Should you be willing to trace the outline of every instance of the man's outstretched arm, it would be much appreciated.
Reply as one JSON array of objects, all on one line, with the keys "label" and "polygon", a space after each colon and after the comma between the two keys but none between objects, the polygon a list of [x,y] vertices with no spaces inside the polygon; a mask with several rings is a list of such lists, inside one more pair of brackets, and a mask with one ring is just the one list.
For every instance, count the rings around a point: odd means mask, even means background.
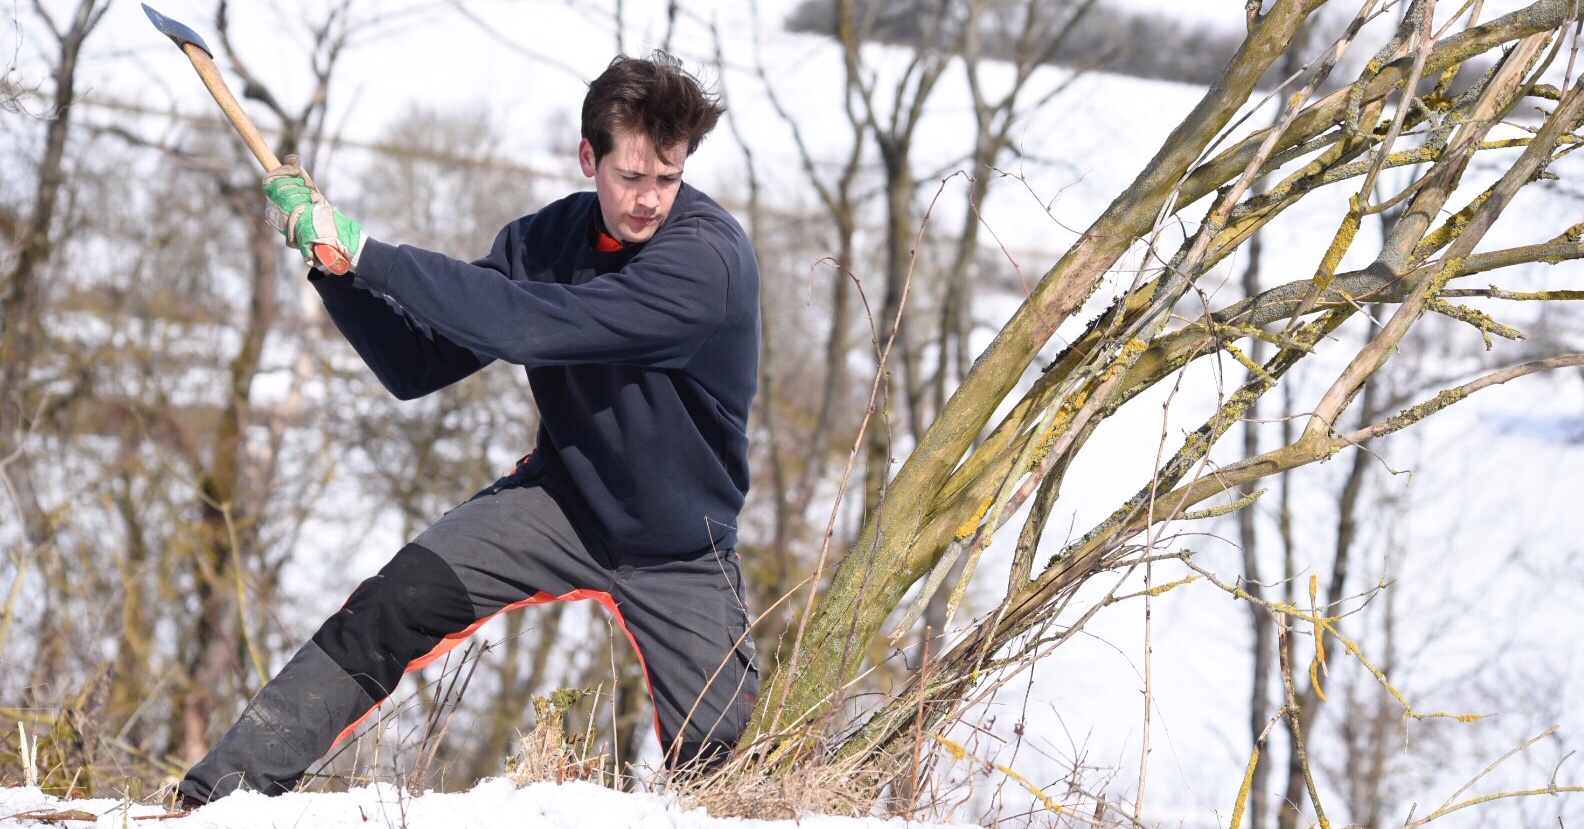
[{"label": "man's outstretched arm", "polygon": [[530,367],[595,363],[667,368],[684,367],[726,316],[734,273],[716,247],[704,238],[694,219],[651,240],[625,267],[578,284],[515,280],[506,275],[511,244],[499,242],[490,257],[471,264],[412,247],[395,247],[369,239],[360,281],[394,298],[415,317],[457,343],[487,356]]},{"label": "man's outstretched arm", "polygon": [[[420,397],[468,376],[491,361],[414,322],[387,298],[356,286],[351,275],[335,276],[318,271],[311,280],[321,295],[331,319],[384,386],[397,398],[406,400]],[[288,156],[284,164],[266,174],[263,188],[275,213],[271,219],[290,245],[297,248],[308,264],[314,264],[313,247],[327,244],[339,250],[355,272],[368,237],[359,224],[330,205],[294,156]]]}]

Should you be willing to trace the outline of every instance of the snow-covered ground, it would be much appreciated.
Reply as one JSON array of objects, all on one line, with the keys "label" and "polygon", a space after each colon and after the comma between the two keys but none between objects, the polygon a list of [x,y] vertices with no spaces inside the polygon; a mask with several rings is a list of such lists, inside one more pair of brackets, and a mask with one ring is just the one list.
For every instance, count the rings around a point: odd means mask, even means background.
[{"label": "snow-covered ground", "polygon": [[159,826],[171,829],[292,829],[370,829],[377,826],[405,829],[617,829],[628,827],[687,829],[765,829],[794,826],[803,829],[927,829],[944,824],[809,815],[795,822],[713,817],[702,809],[688,809],[662,795],[621,793],[587,782],[541,783],[519,788],[505,779],[486,779],[468,792],[409,795],[391,785],[377,785],[335,794],[297,793],[271,798],[249,792],[239,793],[178,818],[157,819],[166,814],[160,807],[110,799],[64,801],[33,788],[0,789],[0,827],[102,827]]}]

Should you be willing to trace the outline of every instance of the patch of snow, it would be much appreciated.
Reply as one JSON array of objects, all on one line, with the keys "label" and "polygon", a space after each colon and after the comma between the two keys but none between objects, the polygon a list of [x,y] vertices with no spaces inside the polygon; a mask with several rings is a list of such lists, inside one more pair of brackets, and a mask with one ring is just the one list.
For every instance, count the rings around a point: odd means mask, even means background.
[{"label": "patch of snow", "polygon": [[[541,783],[519,788],[503,778],[486,779],[467,792],[410,795],[390,784],[378,784],[341,793],[292,793],[272,798],[251,792],[240,792],[177,818],[152,820],[166,813],[160,807],[114,799],[64,800],[31,788],[0,789],[0,829],[52,826],[74,829],[157,825],[166,829],[284,829],[291,826],[318,829],[371,829],[378,826],[405,829],[482,829],[511,826],[515,829],[619,829],[623,827],[669,827],[676,829],[771,829],[782,826],[806,829],[944,829],[947,825],[894,820],[807,815],[798,820],[776,821],[713,817],[701,808],[688,809],[669,796],[625,793],[587,782]],[[39,816],[70,811],[98,816],[96,820],[40,821]]]}]

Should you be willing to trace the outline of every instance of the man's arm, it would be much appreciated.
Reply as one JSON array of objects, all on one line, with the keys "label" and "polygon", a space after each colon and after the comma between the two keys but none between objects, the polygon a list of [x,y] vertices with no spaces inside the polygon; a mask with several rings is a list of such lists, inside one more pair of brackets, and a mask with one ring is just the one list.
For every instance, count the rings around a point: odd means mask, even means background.
[{"label": "man's arm", "polygon": [[576,285],[510,279],[500,242],[489,259],[470,264],[417,248],[391,246],[370,238],[363,252],[358,281],[394,298],[404,308],[452,342],[480,354],[527,366],[603,363],[672,368],[683,366],[721,322],[727,305],[731,271],[722,255],[697,226],[672,228],[649,243],[625,268]]},{"label": "man's arm", "polygon": [[350,316],[367,328],[347,335],[388,388],[403,372],[429,366],[437,358],[444,370],[424,373],[427,382],[397,385],[432,390],[479,368],[459,359],[464,351],[529,367],[596,363],[681,368],[721,324],[728,304],[735,253],[730,260],[709,237],[721,232],[704,218],[691,218],[656,235],[623,269],[574,285],[513,278],[518,241],[512,224],[500,233],[489,256],[471,264],[419,248],[390,246],[371,238],[327,202],[296,165],[288,164],[267,176],[266,194],[286,218],[284,235],[308,257],[312,244],[341,245],[357,274],[349,288],[365,288],[393,299],[407,315],[429,327],[432,340],[456,347],[438,351],[422,342],[406,341],[387,358],[385,338],[400,336],[396,321],[407,327],[406,319],[377,314],[365,299]]},{"label": "man's arm", "polygon": [[[334,323],[386,388],[397,398],[405,400],[422,396],[464,378],[491,361],[419,325],[386,298],[358,287],[351,277],[331,276],[322,274],[312,279]],[[290,244],[298,249],[307,264],[315,264],[314,247],[327,245],[336,249],[352,271],[356,270],[367,236],[356,221],[349,219],[327,202],[294,154],[264,177],[264,191],[275,213],[271,220]]]},{"label": "man's arm", "polygon": [[382,297],[353,285],[352,278],[320,275],[310,280],[318,291],[333,322],[386,389],[398,399],[409,400],[421,397],[471,375],[491,361],[432,331],[426,331]]}]

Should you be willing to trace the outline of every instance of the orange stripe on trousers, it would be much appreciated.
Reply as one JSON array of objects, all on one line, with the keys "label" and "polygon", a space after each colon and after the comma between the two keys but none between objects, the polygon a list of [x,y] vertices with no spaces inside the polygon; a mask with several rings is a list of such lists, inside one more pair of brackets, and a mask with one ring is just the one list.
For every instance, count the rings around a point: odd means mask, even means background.
[{"label": "orange stripe on trousers", "polygon": [[[458,646],[486,623],[503,613],[531,605],[559,601],[574,601],[592,599],[607,609],[615,618],[637,655],[654,711],[656,735],[664,748],[664,741],[660,731],[659,713],[643,654],[627,625],[613,597],[607,592],[588,589],[578,589],[559,596],[542,591],[524,600],[510,604],[491,614],[476,621],[462,630],[445,636],[430,652],[410,662],[403,673],[410,673],[426,667]],[[383,703],[382,699],[342,731],[331,745],[331,751],[351,734]]]}]

